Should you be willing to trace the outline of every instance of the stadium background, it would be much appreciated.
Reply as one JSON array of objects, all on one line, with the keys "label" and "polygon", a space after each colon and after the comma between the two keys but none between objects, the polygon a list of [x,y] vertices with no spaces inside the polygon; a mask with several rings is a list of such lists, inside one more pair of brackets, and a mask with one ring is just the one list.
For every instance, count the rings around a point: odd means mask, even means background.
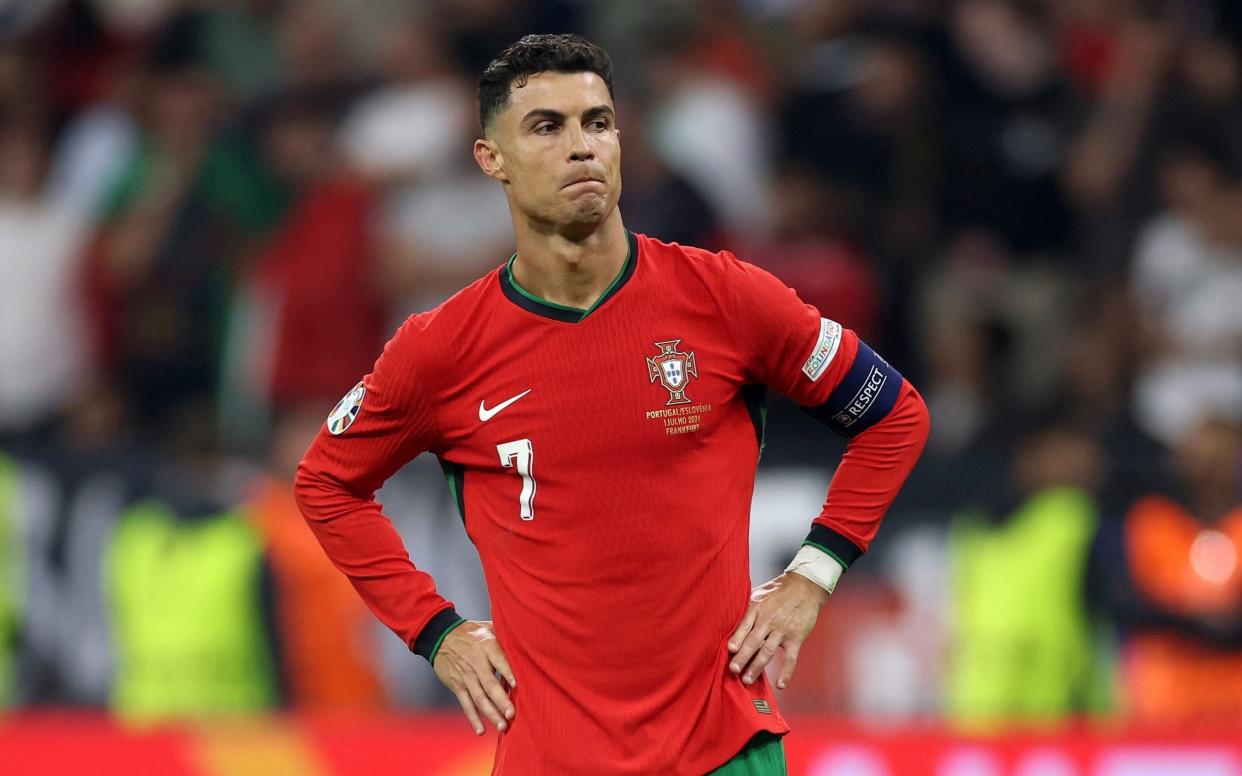
[{"label": "stadium background", "polygon": [[[530,31],[581,31],[608,48],[616,63],[627,227],[665,239],[729,249],[773,271],[828,315],[858,330],[921,388],[934,417],[930,447],[874,544],[827,606],[783,706],[792,718],[791,773],[847,775],[1039,776],[1242,773],[1242,436],[1242,5],[1230,0],[715,0],[700,2],[600,0],[5,0],[0,7],[0,773],[486,774],[492,739],[475,740],[428,668],[367,615],[315,546],[289,498],[290,469],[333,404],[367,371],[389,331],[506,259],[513,248],[503,193],[472,166],[473,80],[500,46]],[[753,577],[760,582],[782,568],[818,507],[840,444],[788,404],[773,402],[752,520]],[[380,494],[418,562],[468,616],[487,615],[482,579],[439,469],[420,458]]]}]

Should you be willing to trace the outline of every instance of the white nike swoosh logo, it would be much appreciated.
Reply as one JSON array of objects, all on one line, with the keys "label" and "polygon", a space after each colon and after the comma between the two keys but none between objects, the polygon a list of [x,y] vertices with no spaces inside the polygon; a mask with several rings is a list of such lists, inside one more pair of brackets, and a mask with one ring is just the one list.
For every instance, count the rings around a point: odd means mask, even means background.
[{"label": "white nike swoosh logo", "polygon": [[479,412],[479,418],[481,422],[488,422],[491,418],[531,392],[534,389],[527,389],[526,391],[514,396],[490,409],[486,408],[485,401],[480,401]]}]

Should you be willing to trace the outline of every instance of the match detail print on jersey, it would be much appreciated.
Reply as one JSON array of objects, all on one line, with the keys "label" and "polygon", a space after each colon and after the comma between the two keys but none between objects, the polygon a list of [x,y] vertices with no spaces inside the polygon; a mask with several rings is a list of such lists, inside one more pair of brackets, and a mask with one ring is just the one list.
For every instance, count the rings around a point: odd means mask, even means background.
[{"label": "match detail print on jersey", "polygon": [[646,371],[651,384],[659,383],[668,393],[668,398],[662,408],[646,411],[646,420],[660,422],[667,436],[676,436],[698,432],[706,414],[712,412],[712,405],[708,403],[695,404],[693,399],[686,394],[691,379],[699,376],[696,353],[679,348],[681,338],[653,343],[660,352],[656,356],[646,357]]},{"label": "match detail print on jersey", "polygon": [[821,318],[820,334],[813,351],[801,370],[812,382],[816,382],[835,358],[841,342],[842,328],[840,324],[827,318]]},{"label": "match detail print on jersey", "polygon": [[351,426],[360,411],[366,392],[364,384],[360,381],[348,394],[339,401],[330,414],[327,420],[327,428],[332,435],[340,435]]},{"label": "match detail print on jersey", "polygon": [[527,390],[502,402],[489,410],[485,405],[485,401],[481,401],[479,407],[479,421],[486,422],[505,409],[531,392],[534,389],[527,389]]}]

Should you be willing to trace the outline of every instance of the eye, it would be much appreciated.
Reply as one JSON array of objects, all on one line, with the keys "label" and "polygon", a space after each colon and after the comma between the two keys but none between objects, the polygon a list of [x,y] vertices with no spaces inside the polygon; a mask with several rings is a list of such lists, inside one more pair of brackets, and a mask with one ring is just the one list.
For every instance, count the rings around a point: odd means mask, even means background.
[{"label": "eye", "polygon": [[546,135],[551,134],[556,130],[556,126],[553,122],[545,121],[546,122],[541,122],[534,127],[533,130],[536,134],[541,134]]},{"label": "eye", "polygon": [[588,126],[589,126],[597,131],[604,131],[608,129],[609,123],[606,118],[599,118],[590,122]]}]

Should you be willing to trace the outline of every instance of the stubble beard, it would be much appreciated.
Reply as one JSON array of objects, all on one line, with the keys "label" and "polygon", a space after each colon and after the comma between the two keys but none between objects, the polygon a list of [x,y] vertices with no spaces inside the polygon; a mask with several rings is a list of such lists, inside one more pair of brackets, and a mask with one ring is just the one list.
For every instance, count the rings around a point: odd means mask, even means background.
[{"label": "stubble beard", "polygon": [[596,226],[603,222],[611,211],[609,198],[605,195],[589,194],[568,203],[562,208],[555,221],[565,226],[572,227],[591,227]]},{"label": "stubble beard", "polygon": [[588,201],[576,203],[570,223],[581,224],[596,224],[604,220],[607,212],[606,201],[601,197],[590,197]]}]

